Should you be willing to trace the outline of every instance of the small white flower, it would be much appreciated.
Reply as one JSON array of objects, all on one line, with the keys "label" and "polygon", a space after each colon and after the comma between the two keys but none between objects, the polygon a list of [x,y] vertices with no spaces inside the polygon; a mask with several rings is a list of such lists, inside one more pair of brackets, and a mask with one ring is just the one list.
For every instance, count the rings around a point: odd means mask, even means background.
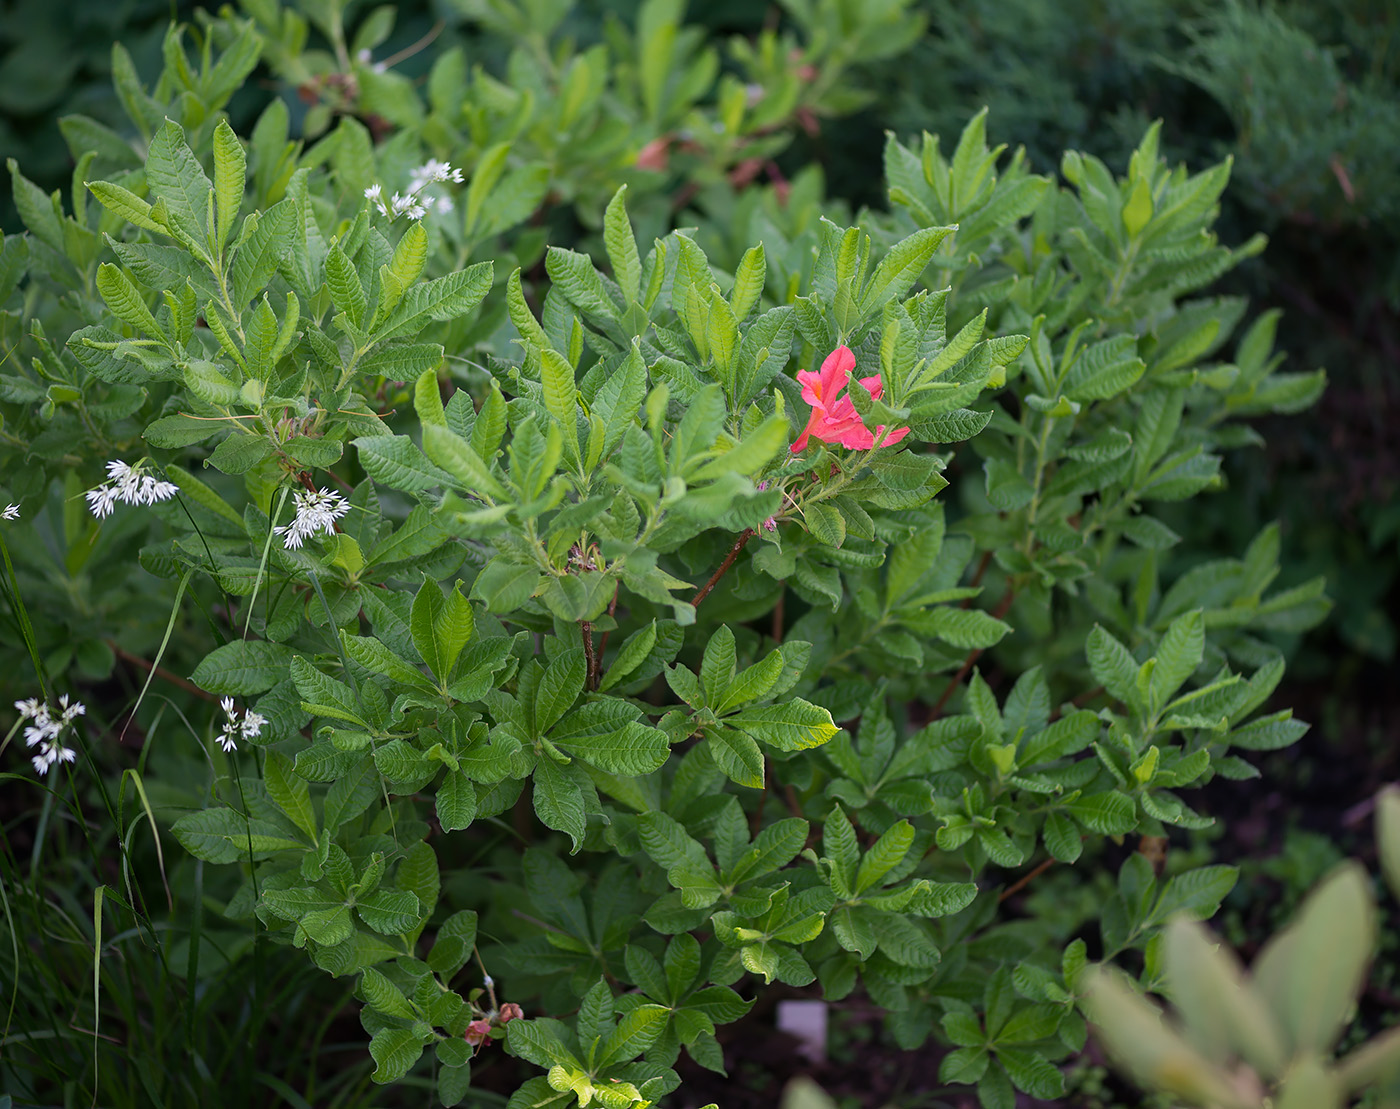
[{"label": "small white flower", "polygon": [[409,209],[415,203],[412,194],[405,196],[396,192],[393,196],[390,205],[394,216],[396,217]]},{"label": "small white flower", "polygon": [[258,737],[267,722],[266,716],[245,709],[240,720],[232,697],[226,696],[220,701],[227,718],[222,727],[221,732],[216,738],[225,753],[230,753],[236,750],[238,737],[252,740]]},{"label": "small white flower", "polygon": [[34,721],[24,729],[26,746],[39,748],[38,752],[30,757],[37,772],[44,776],[56,762],[73,762],[76,757],[75,751],[65,746],[60,740],[61,733],[70,726],[74,718],[85,713],[85,705],[80,702],[71,702],[67,694],[60,696],[59,704],[62,711],[58,719],[54,718],[47,703],[34,698],[14,702],[22,718]]},{"label": "small white flower", "polygon": [[454,210],[455,206],[451,198],[444,196],[437,199],[437,210],[440,215],[446,215]]},{"label": "small white flower", "polygon": [[96,518],[102,519],[111,514],[118,496],[118,491],[116,487],[109,484],[105,484],[86,491],[85,495],[90,509]]},{"label": "small white flower", "polygon": [[94,516],[100,520],[111,514],[117,502],[132,505],[149,505],[169,499],[178,493],[179,489],[174,483],[162,480],[141,471],[141,463],[132,466],[121,460],[111,460],[106,466],[108,481],[85,492],[85,497]]},{"label": "small white flower", "polygon": [[430,158],[425,164],[415,169],[412,174],[410,179],[412,191],[416,191],[427,184],[451,181],[458,183],[463,182],[463,176],[460,169],[454,170],[450,163]]},{"label": "small white flower", "polygon": [[382,192],[382,188],[380,184],[376,183],[365,189],[364,194],[366,198],[376,202],[380,201]]},{"label": "small white flower", "polygon": [[8,504],[0,514],[0,519],[11,521],[19,519],[20,513],[19,506],[15,504]]},{"label": "small white flower", "polygon": [[240,725],[242,736],[246,739],[253,739],[259,736],[267,722],[266,717],[250,710],[246,710]]},{"label": "small white flower", "polygon": [[372,59],[371,49],[363,48],[357,52],[357,60],[364,64],[370,63]]},{"label": "small white flower", "polygon": [[305,540],[319,533],[334,534],[335,521],[350,511],[350,504],[339,494],[323,488],[317,493],[298,488],[295,493],[296,516],[290,524],[275,529],[275,533],[284,536],[284,546],[288,549],[299,549]]}]

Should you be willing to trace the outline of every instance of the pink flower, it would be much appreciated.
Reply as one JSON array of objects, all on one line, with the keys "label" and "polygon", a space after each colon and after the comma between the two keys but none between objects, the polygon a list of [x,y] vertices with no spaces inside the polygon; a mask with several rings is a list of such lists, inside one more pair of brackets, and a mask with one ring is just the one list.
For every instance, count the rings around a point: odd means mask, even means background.
[{"label": "pink flower", "polygon": [[[854,354],[847,346],[840,346],[825,359],[819,372],[798,371],[797,377],[802,386],[802,398],[813,408],[809,422],[790,449],[798,454],[807,448],[809,436],[860,451],[874,448],[876,436],[885,430],[882,424],[873,433],[864,425],[849,395],[841,395],[846,391],[855,362]],[[859,379],[874,399],[882,396],[882,384],[878,375]],[[889,433],[881,445],[897,443],[909,433],[908,427]]]},{"label": "pink flower", "polygon": [[506,1003],[501,1006],[498,1016],[499,1022],[503,1025],[515,1019],[522,1019],[524,1015],[522,1007],[515,1003]]},{"label": "pink flower", "polygon": [[489,1041],[491,1029],[491,1021],[484,1019],[471,1021],[465,1030],[464,1038],[467,1043],[477,1047]]}]

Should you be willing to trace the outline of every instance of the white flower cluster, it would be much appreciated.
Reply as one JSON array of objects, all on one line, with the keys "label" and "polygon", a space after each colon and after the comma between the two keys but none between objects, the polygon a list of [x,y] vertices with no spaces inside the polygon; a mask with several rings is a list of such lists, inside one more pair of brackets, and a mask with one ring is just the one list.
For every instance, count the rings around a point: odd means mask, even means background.
[{"label": "white flower cluster", "polygon": [[179,488],[171,482],[160,480],[148,473],[141,473],[141,462],[133,467],[120,460],[107,462],[108,481],[87,491],[85,497],[94,516],[101,519],[111,514],[117,502],[132,505],[149,505],[169,499],[179,492]]},{"label": "white flower cluster", "polygon": [[65,694],[59,698],[59,709],[56,714],[46,702],[32,698],[14,703],[22,719],[33,721],[24,730],[26,745],[31,748],[38,746],[39,751],[31,757],[33,764],[39,775],[45,775],[51,766],[60,761],[71,762],[75,760],[75,751],[63,745],[60,739],[62,732],[71,726],[74,719],[86,711],[83,703],[75,701],[70,704],[69,696]]},{"label": "white flower cluster", "polygon": [[284,546],[288,549],[299,549],[305,540],[318,533],[333,534],[335,529],[335,521],[346,514],[352,506],[339,494],[323,488],[318,492],[298,489],[295,493],[296,516],[290,524],[276,528],[275,533],[284,536]]},{"label": "white flower cluster", "polygon": [[227,718],[217,739],[226,754],[237,749],[237,738],[253,739],[258,737],[268,720],[261,714],[245,709],[240,720],[233,697],[226,696],[220,701]]},{"label": "white flower cluster", "polygon": [[416,193],[430,184],[447,182],[462,183],[464,179],[462,170],[453,168],[449,163],[430,158],[428,162],[412,171],[409,183],[409,190]]},{"label": "white flower cluster", "polygon": [[406,214],[410,220],[420,220],[434,207],[442,215],[454,210],[450,197],[425,194],[424,190],[431,185],[448,182],[461,183],[464,179],[462,171],[436,159],[429,159],[427,163],[414,169],[410,176],[409,188],[406,194],[395,193],[388,201],[384,200],[382,186],[377,183],[365,189],[365,197],[373,202],[383,215],[392,220]]},{"label": "white flower cluster", "polygon": [[19,505],[14,504],[8,504],[0,514],[0,519],[7,521],[11,521],[19,519],[20,515]]}]

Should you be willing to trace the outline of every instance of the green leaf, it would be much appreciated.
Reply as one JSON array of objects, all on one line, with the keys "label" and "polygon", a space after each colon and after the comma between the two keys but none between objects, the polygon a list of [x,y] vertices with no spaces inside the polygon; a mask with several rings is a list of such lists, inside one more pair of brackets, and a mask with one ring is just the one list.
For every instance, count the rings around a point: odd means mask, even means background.
[{"label": "green leaf", "polygon": [[889,828],[869,850],[862,859],[856,876],[855,891],[858,895],[879,884],[886,874],[902,862],[914,840],[915,834],[913,827],[906,820],[900,820]]},{"label": "green leaf", "polygon": [[153,193],[165,204],[170,224],[188,239],[193,249],[206,258],[210,230],[206,224],[213,187],[186,142],[183,130],[179,124],[167,118],[151,142],[146,161],[146,177]]},{"label": "green leaf", "polygon": [[997,618],[973,608],[960,608],[944,605],[932,609],[928,614],[927,626],[930,633],[959,649],[987,648],[994,645],[1013,629],[1009,625]]},{"label": "green leaf", "polygon": [[179,818],[171,828],[175,837],[190,854],[213,863],[229,863],[248,858],[250,847],[255,858],[262,858],[272,852],[283,850],[306,851],[305,844],[288,836],[281,826],[263,820],[247,819],[228,807],[213,807],[191,813]]},{"label": "green leaf", "polygon": [[103,263],[98,268],[95,286],[109,308],[119,319],[148,336],[165,340],[165,335],[141,294],[121,270],[111,263]]},{"label": "green leaf", "polygon": [[1073,817],[1090,830],[1103,835],[1121,835],[1133,830],[1137,824],[1136,808],[1132,799],[1121,793],[1108,791],[1089,795],[1068,803],[1065,808]]},{"label": "green leaf", "polygon": [[373,336],[376,342],[402,337],[414,337],[431,321],[444,321],[468,315],[480,304],[490,290],[492,282],[492,263],[488,261],[425,283],[410,287],[399,306]]},{"label": "green leaf", "polygon": [[410,891],[382,888],[356,902],[356,909],[359,916],[371,929],[383,935],[396,936],[406,935],[415,926],[423,912],[418,897]]},{"label": "green leaf", "polygon": [[747,734],[721,725],[706,727],[707,750],[720,770],[733,782],[751,788],[762,788],[764,775],[764,756],[754,740]]},{"label": "green leaf", "polygon": [[270,798],[308,837],[313,844],[318,838],[315,814],[311,802],[309,789],[305,780],[293,772],[292,761],[276,750],[269,750],[265,759],[263,777]]},{"label": "green leaf", "polygon": [[666,1026],[671,1010],[663,1005],[643,1004],[632,1009],[622,1016],[616,1027],[604,1040],[596,1065],[600,1068],[633,1059],[653,1045]]},{"label": "green leaf", "polygon": [[828,710],[797,698],[787,703],[748,709],[727,718],[727,723],[748,733],[761,741],[782,751],[798,751],[822,745],[832,738],[838,730]]},{"label": "green leaf", "polygon": [[730,306],[736,319],[742,321],[758,303],[764,287],[766,276],[766,258],[763,243],[746,249],[735,272],[734,284],[730,294]]},{"label": "green leaf", "polygon": [[395,655],[389,648],[376,639],[351,635],[343,636],[344,649],[351,659],[375,673],[383,674],[395,680],[430,693],[436,691],[431,682],[416,668]]},{"label": "green leaf", "polygon": [[614,277],[630,305],[637,302],[640,289],[641,266],[636,243],[626,211],[624,198],[628,186],[623,185],[616,192],[606,208],[604,218],[604,241]]},{"label": "green leaf", "polygon": [[572,707],[583,690],[586,677],[586,663],[582,648],[571,648],[559,653],[545,670],[534,696],[534,721],[537,734],[544,734]]},{"label": "green leaf", "polygon": [[175,414],[157,419],[145,428],[142,437],[153,446],[164,448],[180,448],[202,441],[224,430],[229,425],[216,419],[199,419],[182,414]]},{"label": "green leaf", "polygon": [[402,992],[399,988],[380,972],[372,968],[367,968],[363,971],[360,986],[360,991],[367,1005],[376,1010],[389,1016],[413,1020],[417,1015],[417,1009]]},{"label": "green leaf", "polygon": [[892,246],[875,271],[861,296],[860,310],[863,317],[878,312],[887,302],[903,297],[919,278],[938,246],[956,228],[950,227],[924,227]]},{"label": "green leaf", "polygon": [[627,638],[623,643],[616,658],[608,668],[599,685],[599,692],[605,692],[637,670],[652,651],[657,639],[657,626],[654,619]]},{"label": "green leaf", "polygon": [[577,385],[574,370],[567,359],[550,348],[540,351],[540,369],[545,407],[562,432],[567,458],[577,464],[579,458]]},{"label": "green leaf", "polygon": [[745,669],[733,679],[720,702],[715,707],[716,713],[724,713],[743,704],[762,699],[770,694],[782,676],[784,665],[782,651],[775,649],[761,661]]},{"label": "green leaf", "polygon": [[452,483],[451,476],[429,462],[407,436],[363,436],[352,441],[358,450],[359,461],[368,475],[376,481],[405,492],[416,492]]},{"label": "green leaf", "polygon": [[553,740],[558,746],[609,773],[634,777],[638,777],[660,768],[666,761],[669,754],[669,745],[664,731],[633,721],[616,730],[603,734],[554,735]]},{"label": "green leaf", "polygon": [[422,1054],[423,1046],[416,1033],[408,1029],[394,1027],[381,1029],[372,1036],[370,1043],[370,1052],[376,1063],[376,1068],[371,1077],[377,1084],[386,1084],[400,1080],[417,1061]]},{"label": "green leaf", "polygon": [[474,636],[474,619],[469,602],[460,592],[460,583],[455,583],[452,593],[445,599],[437,582],[425,575],[411,608],[410,630],[415,646],[439,682],[446,682],[463,648]]},{"label": "green leaf", "polygon": [[539,759],[534,772],[533,802],[536,813],[546,826],[567,833],[573,842],[573,852],[577,852],[583,840],[586,824],[586,808],[582,792],[568,769],[547,756]]},{"label": "green leaf", "polygon": [[452,479],[458,487],[480,496],[499,499],[507,495],[506,490],[473,448],[470,442],[443,425],[432,423],[423,425],[423,446],[428,458]]},{"label": "green leaf", "polygon": [[846,537],[846,524],[841,514],[834,506],[818,503],[806,505],[803,514],[809,531],[813,536],[828,547],[837,548],[841,547]]},{"label": "green leaf", "polygon": [[286,646],[262,641],[233,640],[209,653],[191,675],[191,681],[213,694],[240,696],[265,692],[289,676],[293,651]]},{"label": "green leaf", "polygon": [[226,119],[220,121],[213,134],[214,174],[214,186],[216,206],[216,244],[220,251],[227,244],[243,200],[246,175],[246,155],[242,145]]},{"label": "green leaf", "polygon": [[700,677],[706,703],[714,707],[722,700],[734,678],[736,666],[735,640],[732,632],[727,625],[721,625],[711,635],[703,653]]},{"label": "green leaf", "polygon": [[1093,676],[1112,696],[1127,705],[1134,705],[1137,700],[1137,675],[1139,667],[1125,646],[1100,625],[1095,625],[1087,638],[1086,652]]},{"label": "green leaf", "polygon": [[615,322],[618,309],[608,295],[601,278],[587,255],[551,245],[546,256],[546,269],[555,289],[586,316],[598,322]]},{"label": "green leaf", "polygon": [[1052,812],[1047,817],[1042,833],[1043,840],[1052,857],[1061,862],[1073,864],[1081,855],[1083,846],[1080,833],[1069,818],[1058,812]]},{"label": "green leaf", "polygon": [[1008,1075],[1015,1086],[1035,1098],[1045,1100],[1058,1100],[1065,1095],[1064,1075],[1043,1056],[1032,1050],[997,1047],[997,1059],[1006,1069]]},{"label": "green leaf", "polygon": [[208,460],[209,464],[224,473],[234,475],[246,473],[273,455],[274,449],[270,441],[261,435],[245,434],[240,431],[230,435],[218,444]]},{"label": "green leaf", "polygon": [[324,262],[326,282],[334,305],[346,314],[352,324],[357,328],[363,324],[366,301],[364,290],[358,274],[339,244],[335,243],[331,247]]},{"label": "green leaf", "polygon": [[1149,701],[1154,708],[1164,707],[1185,681],[1201,664],[1205,646],[1204,621],[1200,609],[1185,614],[1172,621],[1155,650],[1156,665],[1151,673]]},{"label": "green leaf", "polygon": [[477,809],[477,795],[475,785],[463,770],[449,770],[436,792],[436,815],[444,832],[466,829],[475,817]]},{"label": "green leaf", "polygon": [[[841,898],[852,898],[856,892],[856,869],[860,861],[859,846],[854,829],[841,807],[836,805],[823,825],[823,848],[833,865],[832,882],[834,892]],[[855,950],[844,944],[848,950]]]}]

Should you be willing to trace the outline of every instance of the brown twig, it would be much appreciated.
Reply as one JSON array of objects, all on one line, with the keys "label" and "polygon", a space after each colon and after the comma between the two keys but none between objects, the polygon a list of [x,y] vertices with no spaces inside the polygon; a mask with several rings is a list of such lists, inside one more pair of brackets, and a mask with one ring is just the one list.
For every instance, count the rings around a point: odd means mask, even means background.
[{"label": "brown twig", "polygon": [[148,671],[154,671],[157,676],[200,698],[217,704],[219,698],[175,674],[138,656],[127,651],[109,639],[107,644],[117,656]]},{"label": "brown twig", "polygon": [[[980,559],[976,570],[969,584],[974,588],[979,586],[992,560],[992,551],[988,550],[983,553]],[[961,607],[969,607],[972,599],[968,597],[963,600]]]},{"label": "brown twig", "polygon": [[1048,858],[1000,894],[998,899],[999,903],[1004,902],[1012,896],[1023,889],[1032,881],[1055,864],[1055,858]]},{"label": "brown twig", "polygon": [[782,645],[784,632],[785,603],[786,582],[780,582],[778,596],[772,614],[771,637],[777,644]]},{"label": "brown twig", "polygon": [[586,688],[591,691],[597,690],[599,682],[599,660],[594,646],[592,626],[591,621],[580,621],[581,634],[586,663]]},{"label": "brown twig", "polygon": [[722,563],[711,577],[691,601],[692,605],[697,607],[711,591],[720,579],[732,565],[742,550],[755,533],[753,529],[747,528],[737,539]]},{"label": "brown twig", "polygon": [[[970,650],[962,665],[943,691],[932,709],[930,720],[937,719],[941,714],[953,692],[967,676],[983,652],[985,648],[975,648]],[[999,620],[1008,613],[1015,596],[1014,590],[1009,586],[993,613],[994,617]]]}]

